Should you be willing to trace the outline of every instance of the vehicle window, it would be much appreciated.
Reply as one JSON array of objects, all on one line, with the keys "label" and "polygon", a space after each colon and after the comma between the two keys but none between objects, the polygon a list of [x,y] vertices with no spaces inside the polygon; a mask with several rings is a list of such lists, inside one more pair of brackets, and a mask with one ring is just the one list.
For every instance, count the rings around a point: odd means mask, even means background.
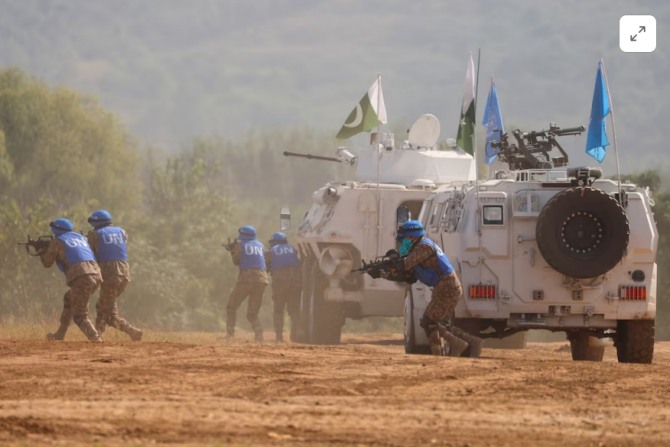
[{"label": "vehicle window", "polygon": [[403,205],[397,208],[396,216],[397,222],[397,227],[401,226],[403,224],[409,220],[411,220],[411,213],[408,207]]},{"label": "vehicle window", "polygon": [[431,211],[431,215],[429,225],[434,227],[438,224],[440,213],[441,215],[440,210],[443,208],[444,204],[439,204],[439,203],[434,205],[433,209]]},{"label": "vehicle window", "polygon": [[424,201],[421,210],[419,214],[418,220],[421,221],[425,228],[427,222],[428,213],[429,211],[432,203],[431,199]]},{"label": "vehicle window", "polygon": [[483,205],[483,225],[504,225],[503,212],[503,205]]}]

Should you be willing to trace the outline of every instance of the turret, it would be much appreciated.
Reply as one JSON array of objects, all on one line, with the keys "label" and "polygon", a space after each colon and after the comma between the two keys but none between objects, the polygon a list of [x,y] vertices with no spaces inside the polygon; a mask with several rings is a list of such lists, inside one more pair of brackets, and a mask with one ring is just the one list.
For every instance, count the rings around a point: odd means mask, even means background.
[{"label": "turret", "polygon": [[458,149],[439,149],[438,142],[440,131],[440,122],[434,115],[426,114],[418,118],[409,130],[408,139],[403,142],[399,149],[395,147],[394,133],[383,132],[373,138],[374,142],[372,146],[356,150],[356,155],[344,147],[337,148],[336,157],[329,157],[289,152],[284,152],[284,156],[296,156],[311,159],[344,163],[356,168],[355,180],[366,182],[392,183],[406,185],[420,184],[429,181],[435,184],[442,184],[455,181],[473,181],[475,177],[474,160],[472,156]]}]

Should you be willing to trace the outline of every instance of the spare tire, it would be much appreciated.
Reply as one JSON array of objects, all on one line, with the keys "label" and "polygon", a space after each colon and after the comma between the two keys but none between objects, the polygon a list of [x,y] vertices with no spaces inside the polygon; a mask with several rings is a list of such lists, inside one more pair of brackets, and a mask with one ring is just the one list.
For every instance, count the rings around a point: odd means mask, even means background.
[{"label": "spare tire", "polygon": [[575,187],[560,192],[548,201],[539,214],[536,227],[536,238],[539,250],[548,264],[558,272],[574,278],[592,278],[608,272],[621,260],[625,253],[629,240],[629,223],[624,209],[613,197],[599,189],[588,187]]}]

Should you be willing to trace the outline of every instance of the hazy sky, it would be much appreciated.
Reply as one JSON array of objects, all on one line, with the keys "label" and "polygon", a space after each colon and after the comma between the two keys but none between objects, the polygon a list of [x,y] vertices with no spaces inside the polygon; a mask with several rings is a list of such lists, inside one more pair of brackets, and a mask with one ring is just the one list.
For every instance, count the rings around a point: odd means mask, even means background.
[{"label": "hazy sky", "polygon": [[[0,28],[0,66],[16,65],[49,82],[65,85],[99,97],[104,105],[119,115],[132,132],[151,144],[175,149],[187,145],[191,137],[215,135],[234,139],[254,130],[307,125],[335,134],[353,106],[381,72],[390,127],[405,129],[422,113],[434,113],[442,123],[442,140],[455,136],[468,54],[481,49],[478,107],[478,121],[483,111],[490,78],[494,73],[507,130],[513,127],[545,129],[552,120],[565,127],[587,124],[597,63],[601,56],[605,61],[613,98],[620,155],[628,168],[653,166],[666,151],[663,127],[664,102],[670,99],[668,37],[670,1],[570,0],[555,2],[472,0],[467,2],[438,0],[264,0],[244,1],[118,0],[22,1],[0,0],[5,17]],[[619,50],[619,19],[626,14],[653,14],[657,24],[657,49],[651,53],[625,53]],[[572,164],[594,164],[583,152],[584,136],[562,140],[570,152]],[[614,168],[614,157],[608,156],[603,164],[606,172]]]}]

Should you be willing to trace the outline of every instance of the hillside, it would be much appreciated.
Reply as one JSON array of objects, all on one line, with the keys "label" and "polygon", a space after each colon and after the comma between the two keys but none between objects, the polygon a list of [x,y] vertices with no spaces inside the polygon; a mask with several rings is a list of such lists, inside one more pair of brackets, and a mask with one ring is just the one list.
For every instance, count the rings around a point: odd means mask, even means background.
[{"label": "hillside", "polygon": [[[670,20],[670,3],[622,0],[566,1],[549,4],[517,0],[505,2],[403,1],[256,0],[252,3],[210,0],[145,2],[122,0],[113,2],[76,0],[64,1],[2,0],[0,22],[0,67],[17,66],[50,83],[61,84],[98,97],[103,105],[117,113],[133,132],[149,144],[177,151],[198,136],[216,136],[235,139],[258,130],[307,126],[333,135],[356,102],[381,72],[391,129],[406,129],[420,113],[434,113],[442,121],[442,138],[455,135],[468,52],[481,48],[479,107],[483,108],[490,76],[494,73],[507,126],[546,127],[551,120],[565,126],[587,124],[597,61],[605,58],[617,120],[617,137],[625,171],[653,166],[664,153],[661,98],[670,98],[670,86],[663,80],[670,67],[663,24]],[[622,53],[618,47],[618,23],[622,14],[653,14],[658,22],[657,50],[653,53]],[[583,158],[583,136],[566,144],[573,147],[576,161]],[[603,166],[611,171],[614,157],[608,157]]]}]

